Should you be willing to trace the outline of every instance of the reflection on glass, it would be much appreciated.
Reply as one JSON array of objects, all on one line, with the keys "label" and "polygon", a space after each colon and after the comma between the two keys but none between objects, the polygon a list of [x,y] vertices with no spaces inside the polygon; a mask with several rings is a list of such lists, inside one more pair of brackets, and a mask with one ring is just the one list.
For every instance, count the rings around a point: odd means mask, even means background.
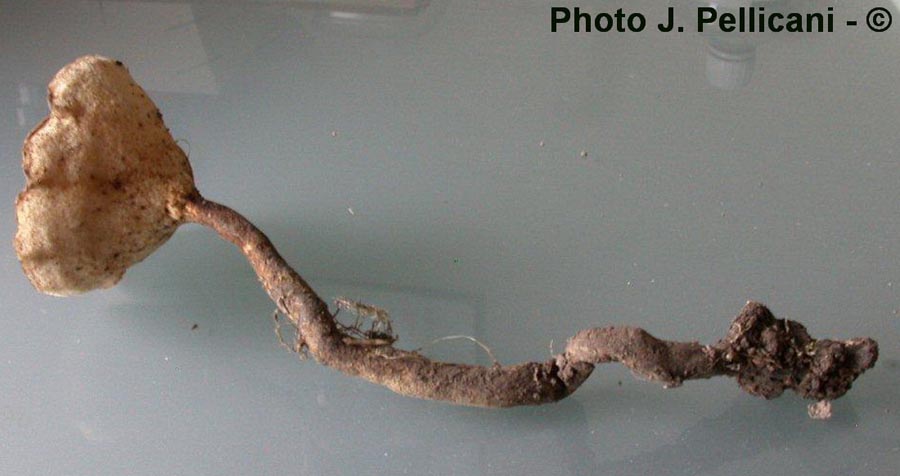
[{"label": "reflection on glass", "polygon": [[728,36],[714,34],[707,37],[706,77],[708,82],[714,87],[724,90],[734,90],[746,86],[750,81],[755,62],[757,45],[754,41],[746,37],[740,37],[732,38]]},{"label": "reflection on glass", "polygon": [[319,34],[339,33],[357,37],[384,37],[393,38],[419,35],[429,29],[434,16],[435,6],[428,0],[336,0],[283,2],[285,0],[257,0],[266,3],[277,3],[289,6],[296,17],[304,21],[311,18],[313,23],[303,24],[304,28]]},{"label": "reflection on glass", "polygon": [[[759,44],[772,33],[749,33],[725,32],[716,29],[715,25],[706,25],[703,32],[699,34],[707,41],[706,77],[709,84],[721,90],[736,90],[749,84],[756,62],[756,51]],[[711,7],[722,13],[727,12],[736,13],[739,9],[752,7],[763,8],[769,12],[786,11],[790,0],[734,0],[704,1],[691,0],[681,13],[688,18],[695,18],[699,7]],[[684,23],[695,25],[691,20]]]}]

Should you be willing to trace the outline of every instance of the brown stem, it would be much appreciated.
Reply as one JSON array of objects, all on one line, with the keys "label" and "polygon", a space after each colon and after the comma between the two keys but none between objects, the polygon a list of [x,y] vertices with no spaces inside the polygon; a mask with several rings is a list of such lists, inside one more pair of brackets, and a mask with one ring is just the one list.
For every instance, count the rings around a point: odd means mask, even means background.
[{"label": "brown stem", "polygon": [[609,327],[584,330],[569,340],[566,350],[547,361],[490,367],[432,361],[416,352],[394,348],[389,340],[373,340],[374,345],[346,333],[336,322],[325,303],[285,261],[264,234],[245,218],[230,208],[197,195],[185,205],[185,219],[210,227],[240,248],[256,272],[267,293],[298,330],[298,338],[317,362],[387,387],[403,395],[473,406],[500,407],[548,403],[562,399],[574,392],[591,373],[595,365],[608,362],[621,362],[639,376],[672,387],[679,386],[684,380],[706,378],[722,375],[735,377],[742,388],[752,394],[772,399],[789,387],[808,399],[832,400],[844,394],[859,375],[873,366],[877,358],[877,342],[868,338],[837,341],[812,339],[800,323],[775,318],[763,304],[748,302],[734,321],[726,337],[713,345],[664,341],[641,329],[630,327]]}]

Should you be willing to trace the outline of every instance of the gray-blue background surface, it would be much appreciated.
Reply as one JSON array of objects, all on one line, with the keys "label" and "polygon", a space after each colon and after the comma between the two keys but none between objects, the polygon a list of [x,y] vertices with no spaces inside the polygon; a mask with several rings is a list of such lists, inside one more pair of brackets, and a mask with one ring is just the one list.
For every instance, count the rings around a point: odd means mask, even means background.
[{"label": "gray-blue background surface", "polygon": [[[0,474],[152,475],[349,474],[618,474],[797,475],[894,474],[900,463],[898,366],[900,333],[900,24],[879,35],[862,27],[866,9],[890,2],[835,2],[836,32],[827,34],[732,36],[645,33],[550,34],[549,1],[323,1],[234,2],[0,1],[0,202],[4,203],[0,231]],[[817,337],[873,336],[881,341],[881,358],[824,422],[807,419],[805,402],[791,395],[769,402],[744,395],[730,379],[692,382],[674,391],[636,380],[619,366],[603,366],[575,396],[556,405],[494,412],[407,399],[280,350],[272,330],[271,305],[240,253],[205,229],[189,225],[113,289],[64,300],[37,294],[22,274],[10,243],[15,232],[13,199],[23,185],[20,146],[27,133],[46,113],[45,88],[56,69],[88,52],[122,59],[157,102],[175,136],[189,153],[201,192],[240,210],[267,232],[283,253],[325,298],[347,296],[388,309],[407,349],[449,334],[471,334],[491,346],[502,362],[540,359],[581,328],[617,323],[635,323],[664,338],[715,342],[747,298],[767,302],[776,314],[804,322]],[[688,11],[696,2],[579,2],[589,12],[627,7],[659,22],[667,5]],[[457,340],[425,349],[434,358],[489,363],[476,346]],[[794,10],[825,9],[831,2],[787,2]],[[856,29],[842,25],[850,17],[862,21]]]}]

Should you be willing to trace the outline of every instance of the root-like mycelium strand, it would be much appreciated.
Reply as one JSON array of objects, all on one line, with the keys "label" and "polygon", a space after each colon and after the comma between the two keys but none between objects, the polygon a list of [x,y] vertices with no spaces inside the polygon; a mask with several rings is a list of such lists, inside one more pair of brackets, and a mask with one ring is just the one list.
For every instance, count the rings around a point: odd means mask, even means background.
[{"label": "root-like mycelium strand", "polygon": [[[343,306],[376,319],[371,330],[363,333],[358,326],[341,326],[309,285],[285,262],[265,235],[237,212],[203,198],[196,189],[189,160],[166,128],[160,111],[120,62],[98,56],[83,56],[59,71],[49,86],[50,115],[30,133],[22,150],[26,187],[16,201],[17,232],[14,245],[26,276],[41,292],[65,296],[116,285],[130,266],[141,261],[167,240],[184,221],[208,226],[239,247],[254,268],[266,291],[297,331],[297,342],[289,348],[308,354],[325,365],[384,386],[404,395],[473,406],[504,407],[555,402],[573,393],[589,376],[597,364],[619,361],[641,377],[674,388],[686,380],[722,375],[735,377],[744,391],[770,399],[789,389],[817,402],[808,411],[816,419],[831,415],[830,401],[846,393],[855,379],[876,363],[877,343],[867,338],[838,341],[812,339],[800,323],[775,318],[762,304],[748,303],[733,323],[726,337],[713,345],[664,341],[634,327],[610,327],[584,330],[569,340],[566,350],[547,361],[489,367],[431,361],[417,352],[394,348],[395,337],[385,311],[345,300]],[[276,335],[283,341],[275,312]]]},{"label": "root-like mycelium strand", "polygon": [[387,387],[403,395],[473,406],[494,407],[539,404],[557,401],[573,393],[591,373],[595,365],[610,362],[620,362],[640,377],[676,388],[685,380],[710,378],[719,375],[735,377],[741,387],[749,393],[767,398],[777,397],[786,389],[793,389],[803,397],[816,400],[833,400],[847,392],[856,378],[874,365],[877,358],[877,342],[867,338],[838,341],[812,339],[800,323],[774,317],[763,304],[749,302],[733,322],[726,337],[713,345],[660,340],[643,329],[625,326],[588,329],[580,332],[570,339],[564,352],[545,362],[532,362],[508,366],[481,366],[433,361],[416,352],[397,349],[388,341],[378,345],[356,345],[357,338],[343,331],[329,311],[327,305],[284,260],[264,234],[234,210],[197,196],[186,203],[185,218],[213,229],[240,248],[256,272],[265,290],[298,331],[298,338],[314,359],[323,364]]}]

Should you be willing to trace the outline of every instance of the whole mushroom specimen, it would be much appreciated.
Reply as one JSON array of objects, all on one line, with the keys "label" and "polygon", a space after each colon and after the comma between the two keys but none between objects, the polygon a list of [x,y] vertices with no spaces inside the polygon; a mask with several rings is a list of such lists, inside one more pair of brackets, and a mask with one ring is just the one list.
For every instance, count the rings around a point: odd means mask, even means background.
[{"label": "whole mushroom specimen", "polygon": [[120,62],[97,56],[85,56],[64,67],[49,84],[50,115],[30,133],[22,150],[26,187],[16,201],[17,232],[14,245],[26,276],[40,292],[63,296],[116,285],[128,267],[144,259],[167,240],[179,225],[190,222],[207,226],[238,247],[255,270],[265,290],[296,331],[296,349],[337,370],[383,385],[403,395],[474,406],[504,407],[555,402],[573,393],[600,363],[620,362],[638,376],[674,388],[687,380],[731,375],[746,392],[767,398],[777,397],[787,388],[817,402],[810,406],[810,415],[821,419],[831,415],[830,402],[846,393],[855,379],[877,362],[878,344],[870,338],[843,340],[813,339],[799,322],[776,318],[763,304],[747,302],[723,339],[711,345],[661,340],[638,327],[621,326],[587,329],[570,338],[564,351],[546,361],[504,366],[480,366],[433,361],[417,352],[394,347],[395,336],[367,333],[338,323],[326,304],[287,263],[261,231],[234,210],[206,199],[196,190],[189,161],[170,135],[157,108]]}]

